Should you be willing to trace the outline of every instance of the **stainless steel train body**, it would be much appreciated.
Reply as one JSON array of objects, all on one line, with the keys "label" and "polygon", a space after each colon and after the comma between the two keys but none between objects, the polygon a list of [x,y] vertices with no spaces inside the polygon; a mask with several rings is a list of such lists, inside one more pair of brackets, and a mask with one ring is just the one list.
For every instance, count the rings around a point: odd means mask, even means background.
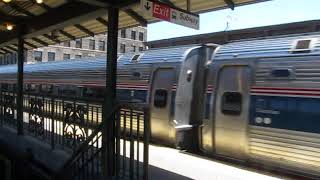
[{"label": "stainless steel train body", "polygon": [[[191,150],[200,150],[209,155],[215,155],[265,164],[311,175],[320,176],[320,47],[320,34],[311,34],[284,36],[267,39],[234,42],[221,46],[189,46],[152,50],[139,54],[128,54],[119,57],[119,63],[117,91],[119,100],[150,103],[151,108],[151,130],[153,140],[159,141]],[[25,65],[25,76],[26,90],[30,90],[31,84],[40,84],[44,87],[49,85],[49,92],[56,94],[63,94],[75,89],[78,96],[88,96],[98,98],[103,98],[105,79],[105,58],[98,60],[67,61],[29,65]],[[16,80],[16,66],[5,66],[0,68],[0,83],[14,84]]]},{"label": "stainless steel train body", "polygon": [[[151,50],[136,54],[129,54],[121,55],[118,59],[117,92],[118,100],[128,102],[150,103],[151,107],[151,130],[153,140],[169,145],[175,145],[175,133],[174,110],[176,91],[180,70],[183,72],[189,71],[189,75],[188,88],[192,91],[199,83],[193,79],[202,79],[198,76],[205,66],[205,60],[209,60],[216,46],[188,46],[173,48]],[[73,96],[95,98],[103,100],[104,96],[106,71],[106,58],[98,59],[85,59],[24,65],[24,75],[25,91],[33,91],[49,93],[60,96]],[[10,87],[2,87],[14,89],[16,81],[16,65],[8,65],[0,68],[0,83]]]},{"label": "stainless steel train body", "polygon": [[247,161],[257,162],[308,174],[320,176],[320,45],[320,33],[308,34],[238,42],[234,42],[220,47],[213,56],[213,62],[209,72],[207,97],[205,101],[208,109],[201,124],[200,137],[200,146],[203,151],[209,154],[215,154]]}]

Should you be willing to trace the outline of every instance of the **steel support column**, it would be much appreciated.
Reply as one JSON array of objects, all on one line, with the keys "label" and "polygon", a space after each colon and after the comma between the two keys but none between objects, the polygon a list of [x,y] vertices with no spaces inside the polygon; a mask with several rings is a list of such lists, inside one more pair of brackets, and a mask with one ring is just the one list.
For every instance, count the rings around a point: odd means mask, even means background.
[{"label": "steel support column", "polygon": [[25,26],[22,25],[18,26],[18,60],[17,64],[18,68],[17,77],[17,96],[16,100],[17,108],[17,129],[18,135],[23,135],[23,75],[24,55],[24,41],[23,37],[24,27]]},{"label": "steel support column", "polygon": [[118,34],[118,27],[119,9],[114,7],[108,7],[108,28],[107,51],[107,62],[106,73],[107,71],[106,83],[105,100],[103,118],[105,124],[103,132],[104,133],[103,138],[103,169],[105,177],[114,176],[115,172],[115,128],[115,118],[114,116],[110,118],[106,117],[116,104],[116,87],[117,65],[117,56]]}]

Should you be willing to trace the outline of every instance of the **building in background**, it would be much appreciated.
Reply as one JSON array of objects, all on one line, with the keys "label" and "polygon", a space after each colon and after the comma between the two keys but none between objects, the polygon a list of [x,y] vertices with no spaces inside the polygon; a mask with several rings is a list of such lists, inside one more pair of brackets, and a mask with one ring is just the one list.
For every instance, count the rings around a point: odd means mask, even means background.
[{"label": "building in background", "polygon": [[146,42],[145,44],[149,49],[156,48],[160,48],[174,46],[183,46],[193,44],[207,44],[213,43],[221,45],[231,42],[251,39],[264,38],[268,38],[271,36],[277,36],[293,34],[319,32],[320,30],[320,20],[310,20],[312,21],[307,21],[290,23],[284,24],[265,26],[245,29],[234,30],[217,32],[201,34],[174,38],[158,40]]},{"label": "building in background", "polygon": [[[27,51],[25,62],[32,63],[52,61],[66,60],[71,59],[77,59],[85,57],[105,57],[107,48],[107,34],[100,34],[93,37],[88,37],[62,43],[54,45],[50,45],[46,47],[43,47],[32,50]],[[139,52],[145,49],[145,44],[147,36],[147,27],[135,27],[133,28],[119,30],[118,49],[118,53],[122,54],[128,52]],[[4,55],[0,55],[0,65],[12,64],[16,64],[17,60],[17,53],[8,53]]]}]

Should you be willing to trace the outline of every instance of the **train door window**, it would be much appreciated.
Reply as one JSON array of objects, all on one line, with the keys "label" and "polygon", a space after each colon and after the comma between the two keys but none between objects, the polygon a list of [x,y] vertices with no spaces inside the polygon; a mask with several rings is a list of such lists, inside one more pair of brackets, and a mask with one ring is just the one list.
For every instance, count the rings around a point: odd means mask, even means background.
[{"label": "train door window", "polygon": [[155,91],[154,100],[154,106],[158,108],[165,108],[167,104],[168,91],[164,89],[158,89]]},{"label": "train door window", "polygon": [[237,92],[225,92],[222,97],[221,109],[222,113],[223,113],[227,115],[239,115],[241,114],[242,106],[242,97],[241,93]]}]

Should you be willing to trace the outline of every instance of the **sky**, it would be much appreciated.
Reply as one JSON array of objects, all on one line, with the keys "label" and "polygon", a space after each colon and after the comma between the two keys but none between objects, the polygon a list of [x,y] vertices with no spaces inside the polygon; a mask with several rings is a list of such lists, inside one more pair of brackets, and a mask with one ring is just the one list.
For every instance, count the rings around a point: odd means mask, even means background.
[{"label": "sky", "polygon": [[[148,26],[148,41],[164,39],[185,36],[199,34],[229,30],[241,29],[255,27],[295,22],[310,20],[320,19],[320,0],[273,0],[269,1],[245,6],[236,7],[234,11],[227,9],[200,14],[200,30],[195,30],[166,22],[161,22],[150,24]],[[229,26],[227,29],[227,22],[229,22]]]}]

